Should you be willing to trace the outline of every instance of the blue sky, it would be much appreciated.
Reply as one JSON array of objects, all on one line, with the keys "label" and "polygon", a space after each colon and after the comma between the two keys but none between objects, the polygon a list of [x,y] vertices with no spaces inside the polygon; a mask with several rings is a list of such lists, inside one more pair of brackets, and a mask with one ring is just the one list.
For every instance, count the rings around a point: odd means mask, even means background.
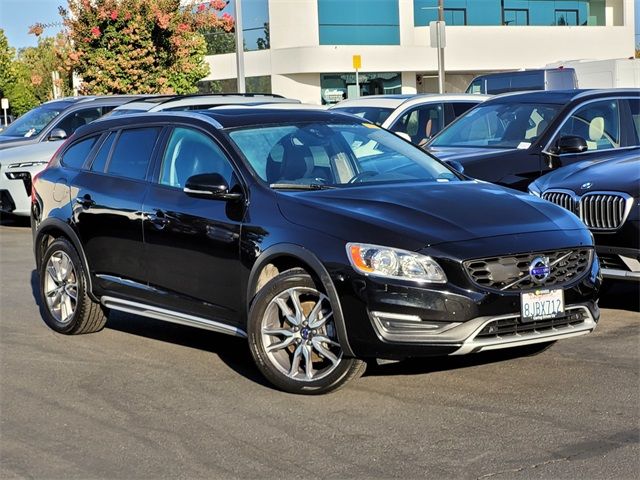
[{"label": "blue sky", "polygon": [[[29,26],[37,22],[45,23],[60,22],[60,17],[58,13],[58,6],[62,5],[66,6],[66,0],[0,0],[0,28],[4,29],[5,33],[9,40],[10,45],[17,48],[36,45],[36,40],[35,36],[27,34]],[[636,44],[640,43],[640,0],[635,0],[635,10]],[[58,31],[59,27],[54,27],[46,30],[46,35],[53,35]]]}]

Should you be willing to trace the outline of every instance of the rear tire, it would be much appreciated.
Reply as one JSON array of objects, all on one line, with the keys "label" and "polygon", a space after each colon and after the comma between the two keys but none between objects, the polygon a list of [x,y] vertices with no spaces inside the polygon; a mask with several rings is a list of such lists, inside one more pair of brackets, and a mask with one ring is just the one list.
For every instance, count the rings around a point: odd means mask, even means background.
[{"label": "rear tire", "polygon": [[249,312],[248,329],[249,346],[253,357],[261,373],[275,386],[287,392],[299,394],[321,394],[336,390],[364,373],[367,364],[360,359],[344,357],[337,335],[333,315],[333,309],[328,297],[322,292],[308,273],[300,267],[283,272],[272,279],[258,292]]},{"label": "rear tire", "polygon": [[88,296],[87,289],[87,274],[77,252],[71,243],[66,238],[58,238],[47,247],[39,267],[40,285],[40,298],[42,303],[44,320],[50,328],[58,332],[71,335],[97,332],[103,328],[107,320],[103,307]]}]

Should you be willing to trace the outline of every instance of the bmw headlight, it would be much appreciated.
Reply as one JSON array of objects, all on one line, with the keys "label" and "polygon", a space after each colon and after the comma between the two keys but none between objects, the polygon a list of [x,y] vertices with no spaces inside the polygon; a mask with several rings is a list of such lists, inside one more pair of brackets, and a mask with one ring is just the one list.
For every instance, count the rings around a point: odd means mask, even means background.
[{"label": "bmw headlight", "polygon": [[535,182],[534,182],[529,185],[528,190],[529,194],[539,197],[541,197],[541,192],[539,188],[536,184]]},{"label": "bmw headlight", "polygon": [[366,275],[382,277],[436,283],[444,283],[448,280],[443,270],[431,257],[404,250],[374,245],[357,243],[348,243],[346,247],[347,255],[352,266],[355,270]]}]

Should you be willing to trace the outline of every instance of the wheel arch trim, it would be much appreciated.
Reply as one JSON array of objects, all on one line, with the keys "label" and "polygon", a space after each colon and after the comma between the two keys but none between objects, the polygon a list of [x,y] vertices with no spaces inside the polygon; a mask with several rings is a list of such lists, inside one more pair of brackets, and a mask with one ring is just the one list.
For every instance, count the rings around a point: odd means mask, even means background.
[{"label": "wheel arch trim", "polygon": [[274,260],[281,257],[288,257],[296,259],[306,264],[312,270],[310,273],[315,275],[321,282],[331,302],[334,312],[334,316],[338,338],[341,344],[343,351],[347,356],[356,357],[349,343],[345,321],[338,293],[328,272],[320,260],[309,250],[299,245],[284,243],[280,243],[272,246],[263,251],[257,259],[252,268],[249,277],[246,294],[246,311],[248,312],[252,301],[255,295],[253,293],[257,285],[259,275],[263,268]]}]

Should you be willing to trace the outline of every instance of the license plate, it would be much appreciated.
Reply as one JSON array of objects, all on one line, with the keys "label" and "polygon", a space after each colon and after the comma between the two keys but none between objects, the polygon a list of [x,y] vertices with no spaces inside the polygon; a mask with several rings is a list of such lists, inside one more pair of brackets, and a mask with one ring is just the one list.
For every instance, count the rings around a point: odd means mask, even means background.
[{"label": "license plate", "polygon": [[547,290],[549,289],[521,293],[521,319],[522,323],[555,318],[564,313],[564,293],[562,289]]}]

